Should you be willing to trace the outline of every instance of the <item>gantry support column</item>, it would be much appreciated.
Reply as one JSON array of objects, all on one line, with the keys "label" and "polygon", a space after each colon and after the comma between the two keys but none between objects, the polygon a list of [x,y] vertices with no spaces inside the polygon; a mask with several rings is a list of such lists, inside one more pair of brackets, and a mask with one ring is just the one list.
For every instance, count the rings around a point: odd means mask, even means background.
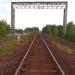
[{"label": "gantry support column", "polygon": [[12,32],[14,35],[15,31],[15,10],[12,3],[11,4],[11,24]]},{"label": "gantry support column", "polygon": [[[42,9],[43,6],[43,9],[48,9],[57,7],[55,8],[60,8],[58,7],[63,8],[64,7],[63,21],[63,36],[64,36],[66,32],[67,18],[67,12],[68,6],[68,2],[64,1],[63,2],[61,1],[56,1],[54,2],[11,2],[11,21],[12,33],[16,32],[15,31],[15,7],[14,9],[13,5],[17,5],[20,6],[20,9],[23,5],[23,8],[28,9],[33,9],[31,8],[35,9],[39,8],[37,9]],[[37,7],[37,5],[38,5],[38,6]],[[30,6],[31,6],[31,7],[30,8]],[[34,6],[34,7],[33,8],[33,6]]]},{"label": "gantry support column", "polygon": [[66,8],[64,8],[63,19],[63,37],[65,35],[66,31],[67,19],[67,5],[66,3]]}]

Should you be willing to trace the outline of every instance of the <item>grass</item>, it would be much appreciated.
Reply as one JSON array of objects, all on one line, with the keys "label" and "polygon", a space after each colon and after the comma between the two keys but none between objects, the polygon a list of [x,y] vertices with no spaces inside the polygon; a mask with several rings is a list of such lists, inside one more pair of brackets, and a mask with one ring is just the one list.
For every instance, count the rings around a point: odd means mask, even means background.
[{"label": "grass", "polygon": [[[17,41],[17,36],[12,36],[14,37],[10,36],[6,36],[8,37],[4,37],[0,39],[0,54],[6,54],[11,52],[13,48],[14,48],[21,44],[22,43]],[[27,33],[24,35],[25,34],[21,35],[21,41],[28,40],[26,39],[30,38],[31,34],[29,33]]]},{"label": "grass", "polygon": [[[49,37],[53,38],[56,42],[61,43],[61,44],[66,46],[70,48],[75,51],[75,45],[74,47],[75,43],[71,42],[73,41],[67,41],[69,40],[59,37],[54,37],[50,35],[46,35]],[[70,45],[74,44],[73,45],[73,46]]]}]

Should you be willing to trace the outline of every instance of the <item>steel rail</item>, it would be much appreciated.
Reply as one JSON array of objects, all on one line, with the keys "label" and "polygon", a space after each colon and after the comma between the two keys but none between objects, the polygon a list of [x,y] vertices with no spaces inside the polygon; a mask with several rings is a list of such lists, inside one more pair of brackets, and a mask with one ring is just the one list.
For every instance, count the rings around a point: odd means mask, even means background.
[{"label": "steel rail", "polygon": [[39,34],[42,40],[50,53],[54,61],[59,69],[61,73],[61,75],[66,75],[64,71],[63,71],[55,57],[50,49],[45,41],[41,35]]},{"label": "steel rail", "polygon": [[75,43],[72,42],[64,39],[59,38],[58,41],[60,41],[66,45],[71,47],[74,48],[75,48]]},{"label": "steel rail", "polygon": [[[70,41],[63,38],[53,38],[58,41],[56,42],[59,42],[66,45],[66,46],[70,46],[71,48],[75,48],[75,43]],[[49,36],[47,34],[44,35]]]},{"label": "steel rail", "polygon": [[30,48],[31,48],[35,40],[37,35],[36,34],[32,42],[31,43],[31,44],[28,49],[21,62],[19,65],[19,66],[14,74],[15,75],[19,75],[19,73],[20,73],[23,66],[26,58],[29,52],[30,52]]}]

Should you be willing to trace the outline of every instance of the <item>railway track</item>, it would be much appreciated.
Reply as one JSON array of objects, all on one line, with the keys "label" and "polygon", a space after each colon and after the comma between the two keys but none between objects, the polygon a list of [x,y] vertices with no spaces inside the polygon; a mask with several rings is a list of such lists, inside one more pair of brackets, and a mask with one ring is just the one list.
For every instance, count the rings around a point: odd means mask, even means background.
[{"label": "railway track", "polygon": [[[43,37],[46,40],[46,42],[51,50],[54,56],[55,56],[61,67],[65,73],[65,75],[75,75],[75,53],[70,53],[68,51],[66,51],[66,48],[65,51],[63,50],[64,49],[63,47],[61,49],[56,46],[57,43],[54,44],[54,43],[51,43],[52,41],[55,41],[52,38],[48,38],[49,37],[43,36]],[[66,51],[66,52],[65,51]]]},{"label": "railway track", "polygon": [[65,45],[75,49],[75,43],[62,38],[55,38],[50,36],[50,37],[46,34],[44,35],[55,40],[56,41],[61,43]]},{"label": "railway track", "polygon": [[75,43],[74,43],[70,41],[64,40],[66,39],[60,39],[59,37],[59,42],[60,42],[70,47],[75,49]]},{"label": "railway track", "polygon": [[16,71],[14,75],[65,75],[64,71],[62,69],[57,61],[50,50],[45,41],[42,37],[41,35],[37,34],[34,38],[30,46],[23,59],[22,60],[22,61]]}]

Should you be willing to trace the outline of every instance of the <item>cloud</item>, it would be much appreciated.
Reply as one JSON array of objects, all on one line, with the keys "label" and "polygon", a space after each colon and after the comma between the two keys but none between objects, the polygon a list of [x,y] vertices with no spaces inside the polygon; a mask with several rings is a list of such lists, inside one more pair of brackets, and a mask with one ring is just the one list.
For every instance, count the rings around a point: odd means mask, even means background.
[{"label": "cloud", "polygon": [[0,2],[0,20],[3,19],[5,19],[9,24],[10,22],[10,16],[11,12],[10,14],[11,10],[11,5],[9,1],[11,0],[9,0],[5,1],[7,0],[3,0],[1,1]]},{"label": "cloud", "polygon": [[6,3],[0,3],[0,14],[1,12],[4,13],[10,12],[11,6],[10,2]]}]

